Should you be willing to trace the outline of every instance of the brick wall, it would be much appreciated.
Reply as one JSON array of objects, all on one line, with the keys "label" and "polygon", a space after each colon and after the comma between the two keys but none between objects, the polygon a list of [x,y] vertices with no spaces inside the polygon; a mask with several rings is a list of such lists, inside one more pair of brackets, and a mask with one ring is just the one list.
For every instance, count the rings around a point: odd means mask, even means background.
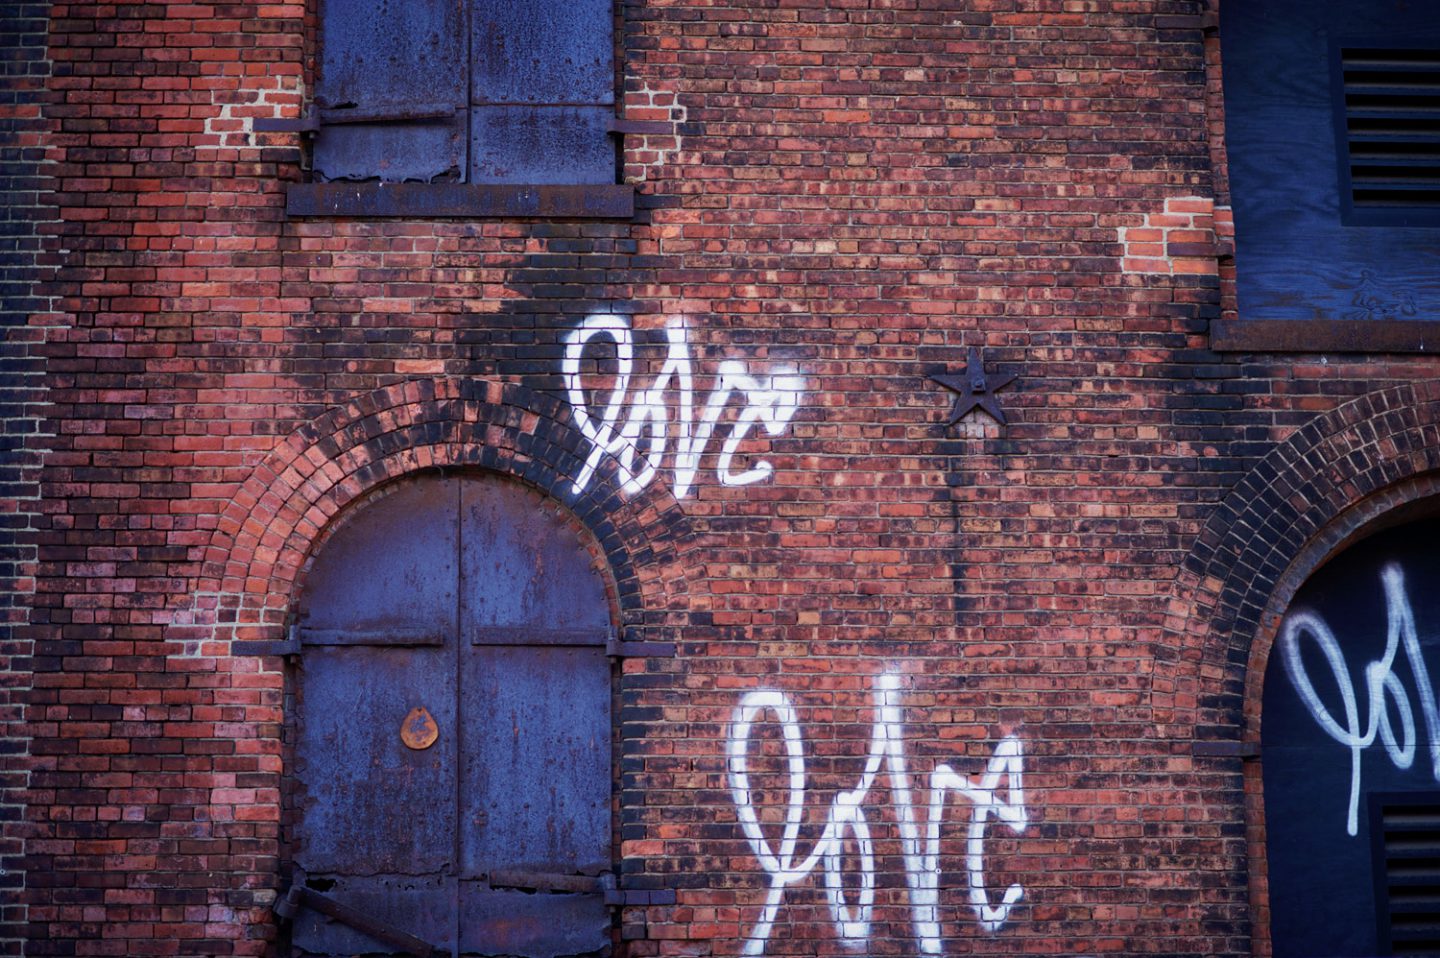
[{"label": "brick wall", "polygon": [[[622,67],[627,109],[676,130],[627,140],[626,178],[638,186],[635,221],[286,219],[283,187],[302,178],[298,138],[255,132],[247,117],[293,113],[307,84],[304,5],[57,5],[50,22],[64,318],[44,343],[51,412],[37,571],[28,898],[30,954],[262,954],[284,939],[269,910],[290,859],[286,698],[299,674],[278,657],[233,653],[231,642],[284,639],[314,546],[342,510],[396,477],[431,468],[502,470],[549,492],[590,528],[617,574],[617,621],[639,639],[678,641],[677,657],[629,659],[620,671],[617,844],[630,890],[675,890],[676,903],[627,908],[619,926],[632,956],[851,953],[1248,953],[1254,931],[1244,776],[1238,758],[1194,756],[1195,739],[1240,738],[1246,655],[1216,642],[1246,603],[1225,592],[1212,558],[1259,548],[1225,523],[1247,476],[1281,476],[1295,437],[1328,415],[1337,431],[1393,413],[1396,392],[1436,373],[1429,357],[1220,354],[1209,350],[1208,325],[1227,303],[1222,285],[1214,78],[1199,4],[993,0],[936,5],[808,0],[785,4],[625,4]],[[692,469],[668,446],[652,474],[643,455],[590,452],[641,410],[681,418],[681,389],[657,381],[682,352],[694,377],[694,419],[716,397],[717,431]],[[1391,458],[1422,472],[1425,422],[1347,447],[1382,487]],[[947,427],[955,394],[930,378],[964,370],[974,349],[1007,422],[974,411]],[[802,825],[783,851],[795,741],[805,749]],[[934,861],[920,855],[934,781],[946,803]],[[607,412],[618,373],[609,342],[634,346],[626,397]],[[576,331],[603,314],[603,331],[563,376]],[[813,855],[829,820],[844,854]],[[965,845],[977,822],[988,830],[978,863]],[[1247,579],[1262,591],[1282,577],[1269,564]],[[914,908],[938,874],[934,916]],[[1337,481],[1329,514],[1359,492]]]},{"label": "brick wall", "polygon": [[265,375],[266,330],[274,330],[282,220],[276,154],[265,148],[230,148],[214,122],[254,99],[246,90],[274,87],[287,59],[298,77],[299,8],[150,5],[65,5],[55,6],[49,26],[60,238],[68,252],[58,276],[63,326],[53,329],[45,348],[55,439],[46,463],[35,618],[37,680],[30,713],[35,740],[30,813],[34,835],[28,846],[31,954],[226,954],[269,935],[243,907],[249,873],[272,868],[252,844],[266,824],[213,820],[208,809],[210,788],[244,786],[249,750],[227,727],[240,696],[214,667],[172,656],[164,631],[174,609],[191,604],[189,584],[234,476],[259,460],[287,427],[274,413],[232,405],[231,383]]},{"label": "brick wall", "polygon": [[[23,725],[23,707],[30,680],[29,598],[34,588],[36,550],[33,540],[39,485],[40,456],[46,443],[41,407],[44,399],[43,366],[39,351],[49,301],[41,288],[49,258],[43,239],[45,223],[55,218],[46,194],[42,109],[48,68],[46,46],[49,4],[8,2],[0,10],[6,29],[0,46],[0,181],[0,321],[7,346],[0,356],[0,531],[0,707],[0,903],[0,954],[18,954],[26,922],[20,893],[25,879],[22,845],[29,744]],[[30,316],[37,317],[37,327],[29,327]]]}]

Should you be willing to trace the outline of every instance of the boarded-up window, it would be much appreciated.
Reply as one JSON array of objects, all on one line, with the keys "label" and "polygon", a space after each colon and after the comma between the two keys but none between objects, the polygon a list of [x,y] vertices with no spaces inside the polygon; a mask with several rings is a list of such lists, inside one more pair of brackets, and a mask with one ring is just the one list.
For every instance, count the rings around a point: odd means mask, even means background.
[{"label": "boarded-up window", "polygon": [[399,3],[322,0],[316,102],[320,127],[315,139],[314,166],[316,180],[491,184],[599,185],[617,182],[616,140],[611,135],[615,117],[612,6],[610,0],[414,0]]},{"label": "boarded-up window", "polygon": [[1235,228],[1236,318],[1217,318],[1211,325],[1211,344],[1225,350],[1424,352],[1433,350],[1440,313],[1440,170],[1435,159],[1440,143],[1440,3],[1387,0],[1260,0],[1227,3],[1221,21],[1226,149]]}]

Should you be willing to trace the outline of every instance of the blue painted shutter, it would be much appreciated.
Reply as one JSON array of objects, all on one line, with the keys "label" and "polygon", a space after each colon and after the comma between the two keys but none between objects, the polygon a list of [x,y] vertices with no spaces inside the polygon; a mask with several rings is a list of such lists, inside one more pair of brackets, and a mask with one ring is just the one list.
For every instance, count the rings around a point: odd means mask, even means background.
[{"label": "blue painted shutter", "polygon": [[314,153],[315,180],[434,181],[460,181],[464,176],[466,140],[465,91],[466,84],[464,0],[391,0],[379,3],[362,0],[324,0],[321,13],[321,37],[315,102],[321,122]]},{"label": "blue painted shutter", "polygon": [[493,183],[581,185],[616,182],[616,144],[608,132],[614,117],[613,9],[610,0],[476,0],[471,13],[470,182]]}]

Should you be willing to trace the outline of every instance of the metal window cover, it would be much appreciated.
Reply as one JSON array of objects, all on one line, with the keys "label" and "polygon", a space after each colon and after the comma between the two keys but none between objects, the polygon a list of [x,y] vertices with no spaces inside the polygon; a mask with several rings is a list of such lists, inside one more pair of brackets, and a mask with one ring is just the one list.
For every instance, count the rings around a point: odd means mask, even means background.
[{"label": "metal window cover", "polygon": [[503,105],[499,106],[477,106],[471,109],[469,155],[469,181],[476,184],[502,184],[545,183],[565,185],[610,184],[616,182],[618,138],[609,134],[615,120],[613,106],[553,106]]},{"label": "metal window cover", "polygon": [[613,6],[609,0],[474,0],[471,12],[471,73],[470,94],[472,104],[614,105],[615,97],[613,42]]},{"label": "metal window cover", "polygon": [[440,101],[458,108],[464,105],[466,85],[464,28],[466,14],[463,0],[323,0],[320,13],[320,42],[315,95],[316,104],[321,110],[355,108],[363,110]]}]

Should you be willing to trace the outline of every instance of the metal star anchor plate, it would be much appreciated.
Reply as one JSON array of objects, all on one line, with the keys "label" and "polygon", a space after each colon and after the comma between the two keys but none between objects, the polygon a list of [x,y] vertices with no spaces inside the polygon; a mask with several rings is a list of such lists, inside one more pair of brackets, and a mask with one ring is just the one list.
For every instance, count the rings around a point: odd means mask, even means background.
[{"label": "metal star anchor plate", "polygon": [[1011,375],[987,380],[977,347],[969,347],[967,355],[967,365],[959,375],[936,375],[929,377],[957,394],[946,426],[952,426],[975,408],[980,408],[1002,425],[1007,421],[993,394],[1013,382],[1018,377]]}]

